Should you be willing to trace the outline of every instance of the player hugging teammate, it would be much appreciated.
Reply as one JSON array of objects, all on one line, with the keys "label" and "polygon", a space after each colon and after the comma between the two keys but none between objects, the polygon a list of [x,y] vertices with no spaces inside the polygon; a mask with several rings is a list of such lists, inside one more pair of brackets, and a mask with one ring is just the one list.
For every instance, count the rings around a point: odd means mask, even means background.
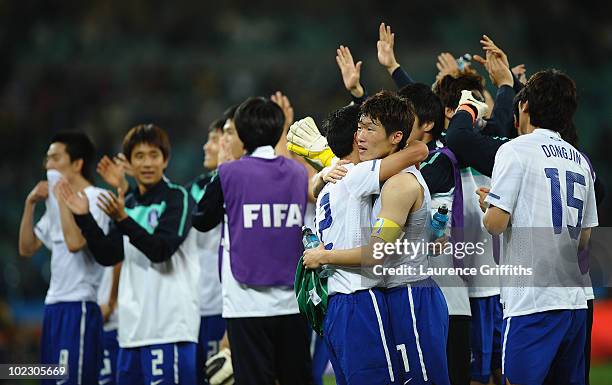
[{"label": "player hugging teammate", "polygon": [[[394,36],[388,26],[380,25],[377,57],[401,90],[397,93],[410,103],[418,115],[409,137],[426,142],[431,152],[418,171],[408,168],[382,185],[370,223],[371,241],[353,237],[362,247],[354,249],[342,242],[329,242],[337,236],[325,231],[360,222],[355,218],[346,220],[342,209],[336,217],[332,192],[354,179],[375,180],[340,161],[317,176],[324,186],[317,221],[323,247],[305,251],[304,265],[315,270],[322,265],[334,272],[328,280],[329,299],[323,334],[329,346],[338,383],[485,384],[587,384],[593,294],[588,271],[589,230],[597,225],[596,201],[601,200],[601,185],[586,155],[573,147],[578,137],[572,119],[577,106],[575,85],[567,75],[555,70],[539,71],[523,85],[518,78],[525,70],[520,67],[511,71],[506,54],[485,35],[481,41],[486,55],[473,58],[483,65],[497,91],[494,101],[483,87],[484,79],[471,68],[460,69],[452,56],[442,53],[438,59],[438,75],[430,98],[429,90],[416,84],[394,58]],[[387,255],[383,261],[372,261],[372,242],[394,242],[399,236],[421,242],[432,238],[421,232],[420,207],[438,208],[442,203],[451,207],[450,242],[481,242],[487,246],[480,255],[464,259],[451,255]],[[431,296],[426,302],[428,314],[421,314],[415,296],[416,282],[427,282],[428,276],[403,282],[396,277],[385,277],[382,282],[368,280],[372,262],[391,265],[419,263],[445,267],[460,266],[527,272],[531,274],[479,275],[472,277],[435,277],[445,297],[440,306]],[[360,63],[355,64],[348,47],[339,47],[336,57],[345,85],[357,105],[363,103],[361,119],[352,132],[363,156],[372,150],[373,125],[386,126],[382,118],[370,119],[365,112],[380,94],[369,97],[360,81]],[[367,283],[373,299],[370,308],[378,317],[368,317],[357,311],[340,316],[337,309],[336,279],[347,284],[346,270],[362,274],[360,285]],[[292,126],[289,137],[295,151],[315,160],[327,150],[310,126],[304,122]],[[426,346],[436,338],[422,338],[438,327],[444,338],[434,344],[447,347],[446,358]],[[407,285],[407,307],[393,299],[389,285]],[[363,330],[379,329],[379,350],[370,343],[367,331],[351,332],[352,328],[370,322]],[[326,123],[323,130],[333,152],[338,145],[334,132],[340,129]],[[375,372],[377,356],[382,369],[386,358],[388,373]],[[341,321],[346,331],[338,337],[332,329]],[[423,195],[410,193],[411,184],[420,185]],[[360,357],[359,342],[370,353]],[[399,328],[394,322],[395,314],[402,314]],[[411,333],[408,345],[400,343]],[[442,322],[441,327],[426,319]]]},{"label": "player hugging teammate", "polygon": [[[68,365],[69,375],[62,384],[201,384],[278,385],[320,384],[329,357],[339,385],[433,384],[588,384],[590,334],[593,294],[588,268],[590,230],[597,225],[597,204],[603,191],[587,156],[576,149],[577,133],[572,119],[577,108],[575,83],[556,69],[540,71],[520,82],[524,67],[510,68],[507,55],[486,36],[481,40],[485,57],[475,55],[496,89],[495,98],[486,91],[484,78],[472,67],[444,52],[438,58],[438,75],[432,87],[414,81],[395,58],[395,35],[384,23],[379,26],[378,59],[397,85],[398,92],[380,91],[369,97],[349,49],[341,45],[335,58],[354,103],[331,112],[319,128],[310,116],[293,123],[293,107],[279,91],[270,98],[252,97],[228,109],[205,133],[203,170],[193,167],[198,176],[183,188],[164,175],[172,154],[167,132],[154,124],[136,125],[124,135],[121,155],[101,158],[97,170],[110,191],[92,186],[93,143],[82,133],[61,133],[51,139],[46,159],[47,179],[37,184],[26,199],[19,234],[19,253],[29,257],[43,245],[51,250],[51,280],[46,299],[41,346],[41,363]],[[295,273],[300,255],[307,274],[324,280],[322,324],[314,328],[323,336],[312,336],[294,294]],[[467,242],[484,245],[478,256],[416,248],[375,258],[372,252],[397,241],[414,244]],[[531,275],[430,276],[426,274],[376,275],[380,270],[447,271],[460,266],[479,271],[532,271]],[[443,237],[432,237],[432,215],[445,204],[449,221]],[[304,251],[301,226],[312,227],[322,245]],[[35,205],[45,201],[45,213],[34,222]]]}]

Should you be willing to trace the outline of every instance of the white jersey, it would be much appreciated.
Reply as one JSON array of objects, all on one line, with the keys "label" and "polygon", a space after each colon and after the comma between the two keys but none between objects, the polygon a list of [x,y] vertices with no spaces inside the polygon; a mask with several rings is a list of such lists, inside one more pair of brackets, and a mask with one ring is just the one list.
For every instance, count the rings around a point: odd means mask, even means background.
[{"label": "white jersey", "polygon": [[[435,275],[433,278],[440,288],[445,298],[448,308],[449,315],[453,316],[458,315],[462,315],[471,316],[471,310],[468,291],[467,281],[456,275],[444,274],[446,275]],[[439,207],[443,205],[447,206],[449,219],[452,215],[453,190],[446,193],[432,195],[431,210],[432,217],[437,212]],[[454,268],[453,253],[444,253],[437,256],[431,256],[429,259],[429,264],[431,268]],[[447,235],[450,235],[450,219],[447,223]]]},{"label": "white jersey", "polygon": [[[49,192],[46,204],[46,211],[34,228],[35,235],[51,252],[51,275],[49,287],[45,300],[45,304],[51,304],[60,302],[83,301],[96,302],[98,289],[103,271],[103,266],[99,265],[86,247],[75,253],[70,252],[65,242],[61,226],[59,209],[53,193],[53,188],[58,179],[52,174],[60,174],[56,171],[50,171],[48,180],[49,184]],[[88,199],[91,213],[98,225],[104,232],[108,232],[109,218],[97,206],[98,195],[105,190],[90,185],[83,190]]]},{"label": "white jersey", "polygon": [[[317,234],[327,249],[350,249],[368,244],[371,231],[371,225],[370,221],[373,195],[380,193],[379,173],[381,160],[372,160],[355,164],[345,164],[348,172],[344,178],[334,184],[330,183],[326,185],[320,193],[317,200],[316,223]],[[379,279],[369,275],[365,276],[361,267],[333,266],[334,271],[328,280],[328,295],[339,293],[349,294],[359,290],[369,289],[378,285]]]},{"label": "white jersey", "polygon": [[[102,279],[100,285],[98,289],[98,294],[97,303],[100,305],[104,305],[108,304],[112,288],[112,282],[113,276],[114,266],[109,266],[104,268]],[[118,327],[118,321],[117,310],[115,309],[109,317],[108,321],[104,323],[103,328],[105,332],[116,330]]]},{"label": "white jersey", "polygon": [[[427,252],[425,245],[429,240],[431,232],[430,230],[431,220],[430,212],[431,208],[431,198],[428,187],[421,174],[414,165],[402,171],[414,175],[423,189],[423,201],[421,207],[408,215],[408,219],[403,228],[403,234],[400,240],[416,246],[416,253],[409,249],[408,252],[395,256],[387,256],[383,263],[383,267],[394,268],[402,266],[412,267],[416,270],[413,274],[385,275],[382,286],[390,288],[413,282],[420,281],[429,278],[429,275],[420,273],[429,269],[429,264]],[[372,212],[372,222],[375,222],[381,210],[381,196],[379,195],[375,201]]]},{"label": "white jersey", "polygon": [[581,154],[572,146],[561,139],[558,133],[545,129],[535,129],[533,133],[521,136],[501,146],[496,155],[491,190],[485,201],[509,213],[512,225],[505,233],[505,250],[503,254],[503,264],[533,268],[532,275],[526,274],[502,277],[501,299],[504,306],[504,317],[523,315],[559,309],[586,309],[586,274],[580,271],[577,254],[579,228],[590,228],[598,225],[593,179],[589,166]]},{"label": "white jersey", "polygon": [[309,201],[307,204],[306,211],[304,217],[304,226],[306,226],[309,228],[314,229],[315,227],[315,223],[316,207],[315,203],[313,203]]},{"label": "white jersey", "polygon": [[159,344],[182,342],[192,342],[197,343],[200,323],[198,282],[200,273],[200,265],[196,241],[196,229],[190,229],[186,238],[169,260],[159,263],[153,263],[139,250],[130,243],[127,236],[123,236],[124,258],[120,279],[118,304],[119,322],[118,338],[120,347],[128,348]]},{"label": "white jersey", "polygon": [[[486,266],[493,268],[497,266],[494,257],[494,247],[493,238],[484,227],[483,222],[483,218],[484,214],[481,209],[479,203],[478,198],[475,192],[479,187],[490,187],[490,178],[469,167],[461,170],[461,176],[463,196],[464,224],[464,242],[470,242],[474,244],[481,243],[484,250],[484,253],[477,253],[467,256],[463,259],[464,267],[477,269],[477,274],[468,276],[468,290],[470,298],[481,298],[500,294],[500,281],[498,276],[481,274],[481,267]],[[501,237],[499,237],[500,243],[501,245]],[[501,249],[497,250],[501,253]]]},{"label": "white jersey", "polygon": [[200,315],[205,316],[220,315],[223,310],[221,284],[219,277],[219,264],[218,259],[221,234],[221,223],[217,227],[207,232],[196,232],[196,245],[200,262],[200,276],[199,280],[200,302]]}]

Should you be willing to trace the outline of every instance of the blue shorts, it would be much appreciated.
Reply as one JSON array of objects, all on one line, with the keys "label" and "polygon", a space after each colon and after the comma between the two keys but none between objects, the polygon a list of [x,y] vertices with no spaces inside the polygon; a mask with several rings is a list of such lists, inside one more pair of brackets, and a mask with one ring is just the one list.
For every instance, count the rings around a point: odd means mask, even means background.
[{"label": "blue shorts", "polygon": [[120,348],[117,365],[117,385],[146,385],[153,384],[157,385],[176,384],[196,384],[196,344],[191,342],[179,342],[175,343],[162,344],[131,348]]},{"label": "blue shorts", "polygon": [[479,298],[470,298],[470,304],[472,317],[471,322],[471,348],[472,352],[471,369],[471,379],[484,384],[488,384],[493,370],[501,368],[501,348],[502,336],[503,308],[501,304],[499,295]]},{"label": "blue shorts", "polygon": [[324,339],[315,332],[309,327],[309,331],[311,335],[310,351],[312,359],[312,372],[313,380],[315,385],[323,385],[323,376],[329,362],[329,354]]},{"label": "blue shorts", "polygon": [[205,362],[212,356],[219,352],[219,345],[225,333],[225,322],[221,315],[214,315],[212,316],[203,316],[201,317],[198,341],[196,361],[197,363],[197,370],[198,384],[208,384],[205,375]]},{"label": "blue shorts", "polygon": [[390,314],[390,321],[394,343],[390,348],[392,354],[396,356],[400,363],[401,384],[408,383],[412,385],[428,384],[445,385],[450,385],[447,360],[448,312],[447,305],[441,290],[433,280],[430,278],[425,280],[385,290],[385,297]]},{"label": "blue shorts", "polygon": [[103,335],[103,361],[98,384],[101,385],[116,385],[117,363],[117,359],[119,348],[117,337],[117,330],[112,330],[110,331],[105,331]]},{"label": "blue shorts", "polygon": [[324,338],[327,347],[338,385],[375,385],[402,384],[397,376],[399,365],[395,351],[395,346],[393,342],[386,304],[383,293],[378,289],[374,288],[369,290],[363,290],[350,294],[336,294],[329,296],[328,307],[323,326]]},{"label": "blue shorts", "polygon": [[512,384],[533,385],[545,383],[556,384],[579,385],[585,384],[585,362],[584,347],[586,339],[586,309],[566,310],[549,311],[521,316],[509,317],[503,321],[503,332],[502,371],[505,379],[507,378]]},{"label": "blue shorts", "polygon": [[[41,364],[63,364],[68,366],[69,379],[62,384],[97,384],[102,362],[103,319],[98,304],[94,302],[62,302],[45,306],[42,332],[41,349]],[[42,380],[41,384],[56,384],[56,380]]]}]

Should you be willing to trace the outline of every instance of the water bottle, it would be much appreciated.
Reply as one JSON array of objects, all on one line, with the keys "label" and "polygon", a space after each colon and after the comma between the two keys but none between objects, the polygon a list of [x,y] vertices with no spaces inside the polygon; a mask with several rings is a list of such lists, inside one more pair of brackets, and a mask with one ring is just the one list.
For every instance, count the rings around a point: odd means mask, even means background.
[{"label": "water bottle", "polygon": [[302,235],[303,239],[302,240],[304,247],[304,249],[310,249],[318,247],[320,244],[320,242],[317,236],[313,233],[311,229],[306,226],[302,226]]},{"label": "water bottle", "polygon": [[465,69],[466,65],[471,63],[472,57],[470,54],[467,53],[456,59],[457,64],[459,69],[459,71],[463,71]]},{"label": "water bottle", "polygon": [[[313,233],[311,229],[306,226],[302,226],[302,239],[303,245],[305,250],[319,247],[321,243],[316,234]],[[332,274],[332,269],[327,266],[329,265],[323,265],[318,269],[320,277],[327,277]]]},{"label": "water bottle", "polygon": [[443,237],[445,233],[445,229],[449,218],[448,215],[448,207],[444,204],[439,207],[437,211],[433,216],[431,223],[432,236],[433,240]]}]

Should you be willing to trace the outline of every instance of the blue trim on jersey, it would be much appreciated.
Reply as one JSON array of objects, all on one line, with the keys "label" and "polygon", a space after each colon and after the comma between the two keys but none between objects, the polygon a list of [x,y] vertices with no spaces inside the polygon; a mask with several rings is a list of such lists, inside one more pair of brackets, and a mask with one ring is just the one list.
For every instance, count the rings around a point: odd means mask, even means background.
[{"label": "blue trim on jersey", "polygon": [[493,198],[498,199],[498,200],[501,199],[500,196],[497,195],[493,193],[489,192],[488,195],[489,196]]}]

